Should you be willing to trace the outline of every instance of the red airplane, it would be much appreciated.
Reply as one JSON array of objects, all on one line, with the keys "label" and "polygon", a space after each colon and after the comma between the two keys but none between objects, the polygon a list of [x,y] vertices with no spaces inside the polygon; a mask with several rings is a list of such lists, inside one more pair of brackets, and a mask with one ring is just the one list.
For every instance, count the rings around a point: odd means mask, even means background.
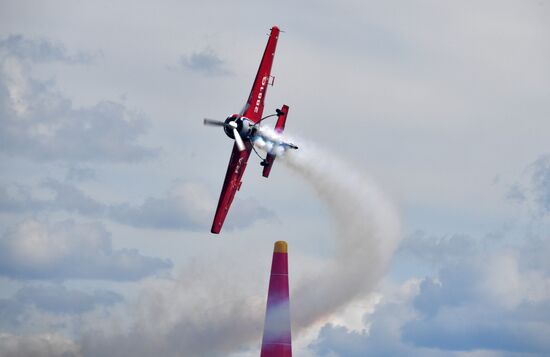
[{"label": "red airplane", "polygon": [[[277,26],[273,26],[255,79],[248,99],[240,114],[233,114],[223,121],[204,119],[204,125],[222,126],[227,136],[235,141],[230,159],[211,230],[215,235],[220,232],[236,192],[240,189],[244,172],[252,149],[262,160],[263,176],[268,177],[278,151],[273,148],[285,149],[297,149],[296,145],[282,141],[282,139],[263,133],[260,125],[263,120],[274,116],[278,117],[275,127],[275,136],[283,132],[289,107],[284,104],[281,109],[277,109],[275,114],[262,117],[267,86],[273,85],[274,77],[270,74],[280,31]],[[254,146],[256,144],[267,152],[266,157],[261,157]]]}]

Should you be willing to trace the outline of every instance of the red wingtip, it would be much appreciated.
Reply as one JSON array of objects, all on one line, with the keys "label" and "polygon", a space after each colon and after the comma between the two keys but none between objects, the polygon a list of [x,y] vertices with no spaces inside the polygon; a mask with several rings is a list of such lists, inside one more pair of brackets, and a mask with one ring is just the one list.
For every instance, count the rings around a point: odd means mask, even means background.
[{"label": "red wingtip", "polygon": [[220,233],[222,224],[221,225],[219,221],[216,216],[211,227],[211,233],[215,234],[219,234]]}]

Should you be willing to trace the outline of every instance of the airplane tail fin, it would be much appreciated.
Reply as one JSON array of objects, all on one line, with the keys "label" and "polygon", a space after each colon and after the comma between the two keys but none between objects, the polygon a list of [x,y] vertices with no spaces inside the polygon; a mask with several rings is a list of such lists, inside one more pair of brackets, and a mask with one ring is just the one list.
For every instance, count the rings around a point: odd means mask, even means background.
[{"label": "airplane tail fin", "polygon": [[[284,130],[287,116],[289,109],[288,105],[283,105],[282,109],[276,111],[279,115],[275,128],[275,132],[281,134]],[[276,156],[268,153],[265,161],[263,165],[264,166],[262,176],[268,178]]]},{"label": "airplane tail fin", "polygon": [[271,271],[268,294],[266,313],[261,352],[261,357],[292,357],[289,297],[288,266],[287,243],[283,241],[275,242]]}]

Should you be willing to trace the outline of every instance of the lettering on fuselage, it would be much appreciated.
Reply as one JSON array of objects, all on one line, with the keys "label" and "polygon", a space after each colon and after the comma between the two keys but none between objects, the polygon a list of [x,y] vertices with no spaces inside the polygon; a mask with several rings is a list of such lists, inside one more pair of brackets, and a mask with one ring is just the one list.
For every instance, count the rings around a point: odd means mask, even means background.
[{"label": "lettering on fuselage", "polygon": [[258,113],[260,104],[261,104],[261,100],[269,77],[265,76],[262,79],[261,86],[259,91],[258,96],[256,100],[254,111],[254,113]]},{"label": "lettering on fuselage", "polygon": [[244,158],[240,157],[237,163],[235,171],[235,174],[238,174],[240,170],[243,160],[243,159]]}]

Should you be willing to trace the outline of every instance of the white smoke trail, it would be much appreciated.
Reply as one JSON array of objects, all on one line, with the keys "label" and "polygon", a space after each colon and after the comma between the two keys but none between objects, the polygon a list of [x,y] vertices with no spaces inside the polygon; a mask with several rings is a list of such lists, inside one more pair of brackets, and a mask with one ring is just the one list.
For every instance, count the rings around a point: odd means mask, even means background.
[{"label": "white smoke trail", "polygon": [[[400,240],[400,224],[397,212],[385,196],[369,178],[340,158],[302,139],[298,140],[301,148],[296,151],[283,144],[289,140],[268,128],[263,127],[260,131],[262,138],[259,147],[269,152],[275,152],[279,158],[286,166],[306,180],[329,209],[336,224],[336,251],[331,266],[327,266],[321,274],[299,283],[293,294],[293,322],[296,327],[305,327],[349,302],[360,295],[370,292],[382,276]],[[269,147],[266,143],[273,143]]]},{"label": "white smoke trail", "polygon": [[[85,356],[107,355],[114,356],[147,356],[158,354],[165,356],[224,356],[250,345],[259,346],[264,315],[265,295],[256,296],[249,286],[238,283],[252,279],[249,269],[242,271],[231,265],[235,258],[230,254],[210,263],[204,262],[186,267],[182,275],[171,281],[153,281],[146,284],[138,302],[133,306],[129,306],[126,314],[134,319],[130,328],[117,331],[98,329],[85,333],[81,338],[80,345]],[[356,299],[369,293],[381,278],[400,239],[398,216],[389,202],[369,179],[337,157],[300,139],[300,150],[290,150],[288,146],[280,145],[281,137],[271,138],[266,136],[262,139],[284,149],[277,160],[304,178],[328,207],[336,225],[334,258],[323,265],[323,271],[299,282],[291,287],[291,315],[294,335]]]},{"label": "white smoke trail", "polygon": [[300,149],[296,151],[288,151],[281,161],[307,181],[330,210],[336,224],[335,246],[336,250],[333,262],[325,267],[322,273],[298,284],[292,293],[293,321],[295,327],[305,327],[343,306],[358,297],[371,292],[375,285],[382,277],[393,253],[401,240],[399,216],[390,202],[374,183],[359,171],[331,153],[322,150],[310,143],[300,140]]}]

